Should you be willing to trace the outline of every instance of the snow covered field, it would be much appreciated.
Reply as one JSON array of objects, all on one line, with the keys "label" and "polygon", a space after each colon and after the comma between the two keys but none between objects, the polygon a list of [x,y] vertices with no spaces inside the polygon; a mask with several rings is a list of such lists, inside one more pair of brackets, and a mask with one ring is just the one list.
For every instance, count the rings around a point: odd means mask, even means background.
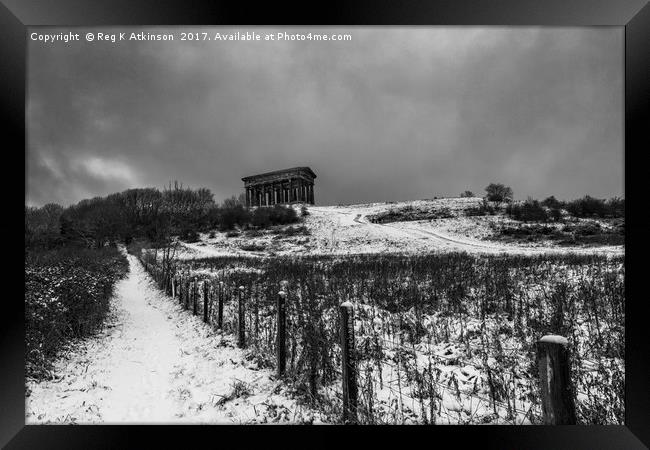
[{"label": "snow covered field", "polygon": [[[491,235],[490,223],[508,222],[512,220],[501,216],[487,216],[469,217],[464,214],[465,209],[478,206],[482,200],[478,198],[445,198],[432,200],[423,200],[395,203],[379,203],[339,206],[308,206],[309,215],[304,218],[304,225],[309,234],[286,236],[276,230],[266,230],[252,236],[245,233],[237,237],[227,237],[226,233],[214,232],[214,238],[202,233],[200,243],[185,243],[179,256],[184,259],[233,255],[260,256],[275,255],[340,254],[453,252],[458,251],[489,254],[593,253],[616,255],[624,254],[623,246],[601,246],[597,247],[559,246],[547,242],[524,244],[496,242],[485,239]],[[429,220],[403,221],[379,224],[370,222],[367,216],[403,207],[448,211],[452,217]]]},{"label": "snow covered field", "polygon": [[[188,292],[198,292],[200,310],[202,292],[211,292],[208,311],[214,311],[217,293],[222,293],[230,309],[226,314],[232,333],[237,333],[237,299],[241,290],[245,305],[244,320],[251,349],[274,366],[276,318],[275,295],[282,285],[286,294],[290,360],[287,383],[296,386],[296,391],[317,398],[326,411],[340,406],[341,372],[339,305],[345,300],[354,304],[356,353],[359,362],[360,418],[361,423],[540,424],[541,416],[535,349],[538,338],[552,333],[566,336],[572,349],[572,381],[576,386],[579,424],[617,424],[623,421],[624,349],[624,259],[599,255],[482,255],[467,253],[434,253],[411,255],[356,255],[350,258],[311,255],[303,258],[218,258],[186,262],[177,267],[177,282]],[[166,281],[158,269],[153,272],[163,287]],[[185,303],[192,304],[192,296],[183,296]],[[145,258],[153,263],[152,253]]]},{"label": "snow covered field", "polygon": [[[216,282],[223,276],[228,289],[247,284],[247,321],[257,327],[257,306],[261,307],[260,327],[274,334],[275,302],[266,292],[277,288],[282,280],[289,280],[289,316],[293,329],[293,353],[311,339],[326,339],[326,351],[336,353],[338,337],[334,316],[341,299],[352,295],[358,319],[355,325],[361,353],[359,380],[369,423],[537,423],[540,412],[534,394],[537,379],[530,370],[534,341],[552,319],[553,308],[573,308],[571,323],[581,320],[574,337],[579,345],[594,341],[591,336],[604,336],[594,354],[621,328],[618,310],[624,291],[618,292],[624,275],[615,257],[593,263],[572,261],[571,253],[623,256],[623,246],[561,247],[548,243],[523,245],[490,241],[491,223],[511,220],[503,216],[467,217],[465,209],[479,204],[480,198],[453,199],[338,206],[309,206],[303,221],[295,225],[230,234],[219,232],[201,235],[198,243],[181,243],[177,275]],[[107,325],[97,337],[71,343],[58,359],[50,380],[27,383],[26,423],[332,423],[332,411],[315,411],[304,405],[291,382],[276,381],[270,369],[257,366],[259,353],[274,355],[274,348],[262,346],[245,352],[235,347],[233,335],[220,333],[183,309],[176,300],[164,295],[134,256],[128,255],[130,274],[117,285]],[[581,360],[575,359],[581,378],[583,416],[593,417],[592,410],[608,410],[598,423],[618,423],[620,388],[605,396],[606,379],[622,380],[611,375],[624,362],[619,358],[601,359],[600,372],[586,368],[595,359],[581,347]],[[407,206],[419,210],[444,210],[446,217],[437,219],[372,223],[372,215]],[[402,254],[376,274],[376,266],[358,261],[351,274],[340,256],[358,254],[374,259]],[[549,255],[543,259],[504,268],[486,260],[503,253],[514,255]],[[220,256],[247,256],[236,269],[187,260]],[[582,298],[584,290],[597,294],[601,324],[583,323],[592,311]],[[319,270],[307,270],[308,259],[284,258],[286,268],[267,256],[312,256]],[[387,300],[411,305],[397,315],[386,307],[368,307]],[[303,315],[311,311],[316,318],[330,317],[306,333]],[[327,398],[341,386],[337,378],[320,386]],[[503,297],[508,299],[506,309],[514,308],[515,314],[490,311]],[[576,264],[580,279],[565,269],[564,264]],[[421,263],[420,273],[414,273],[415,260],[434,257]],[[461,298],[461,314],[449,305]],[[337,261],[342,264],[336,277],[330,266]],[[310,279],[309,295],[303,293],[305,277]],[[424,329],[424,335],[404,342],[404,335],[417,335]],[[510,294],[494,295],[496,286]],[[226,320],[234,321],[235,313],[229,310]],[[334,370],[340,365],[331,354]],[[445,315],[437,310],[447,305]],[[611,304],[602,300],[617,297]]]},{"label": "snow covered field", "polygon": [[68,423],[251,423],[313,421],[314,415],[286,395],[283,385],[272,379],[270,371],[260,368],[246,359],[246,354],[235,346],[230,335],[222,335],[212,330],[198,318],[186,313],[170,298],[160,293],[137,260],[129,254],[130,272],[128,277],[117,286],[110,317],[103,332],[94,338],[76,342],[58,360],[51,380],[27,383],[26,424]]}]

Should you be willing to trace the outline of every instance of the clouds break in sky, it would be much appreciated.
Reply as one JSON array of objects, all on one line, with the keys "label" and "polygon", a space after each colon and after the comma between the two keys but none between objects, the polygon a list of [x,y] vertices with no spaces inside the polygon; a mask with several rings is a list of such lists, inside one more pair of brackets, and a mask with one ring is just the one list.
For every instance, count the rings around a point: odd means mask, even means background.
[{"label": "clouds break in sky", "polygon": [[[175,179],[189,186],[210,188],[218,201],[242,191],[241,176],[307,164],[316,172],[315,201],[321,204],[406,200],[458,194],[468,188],[479,194],[490,181],[511,185],[516,196],[573,198],[587,194],[603,198],[623,194],[623,29],[619,27],[565,28],[495,27],[222,28],[178,28],[76,29],[83,41],[52,44],[29,40],[27,118],[27,205],[41,205],[52,201],[65,205],[87,198],[135,187],[162,187]],[[163,41],[84,42],[86,31],[209,32],[338,32],[352,34],[351,42],[229,42]],[[30,32],[63,32],[70,30],[33,27]]]}]

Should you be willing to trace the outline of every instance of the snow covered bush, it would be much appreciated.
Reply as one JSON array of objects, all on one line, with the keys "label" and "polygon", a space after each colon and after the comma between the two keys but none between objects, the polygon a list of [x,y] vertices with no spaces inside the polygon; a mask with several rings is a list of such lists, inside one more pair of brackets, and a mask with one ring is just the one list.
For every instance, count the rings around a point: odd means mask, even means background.
[{"label": "snow covered bush", "polygon": [[495,215],[499,210],[498,206],[490,202],[484,198],[482,202],[477,206],[466,208],[464,212],[466,216],[476,216]]},{"label": "snow covered bush", "polygon": [[512,203],[508,204],[505,211],[514,220],[527,222],[531,221],[536,222],[545,222],[549,220],[549,214],[539,201],[529,198],[526,201],[518,203]]},{"label": "snow covered bush", "polygon": [[251,225],[260,228],[266,228],[270,226],[288,224],[298,222],[299,219],[295,209],[291,207],[287,207],[280,205],[275,205],[272,207],[258,207],[252,212]]},{"label": "snow covered bush", "polygon": [[392,208],[387,211],[371,214],[366,216],[371,223],[387,223],[401,221],[437,220],[438,219],[452,218],[453,216],[449,208],[445,207],[436,208],[428,207],[416,207],[409,205],[398,208]]},{"label": "snow covered bush", "polygon": [[26,257],[25,266],[25,316],[26,338],[26,373],[28,377],[42,377],[47,376],[51,363],[60,348],[68,339],[87,336],[93,332],[101,325],[109,306],[109,302],[115,283],[126,274],[128,267],[126,259],[117,249],[110,247],[95,250],[63,247],[56,250],[29,253]]},{"label": "snow covered bush", "polygon": [[570,201],[559,202],[552,196],[544,200],[542,204],[550,207],[566,209],[572,216],[579,217],[618,218],[623,218],[625,215],[625,198],[613,197],[608,200],[595,198],[587,195],[584,197]]}]

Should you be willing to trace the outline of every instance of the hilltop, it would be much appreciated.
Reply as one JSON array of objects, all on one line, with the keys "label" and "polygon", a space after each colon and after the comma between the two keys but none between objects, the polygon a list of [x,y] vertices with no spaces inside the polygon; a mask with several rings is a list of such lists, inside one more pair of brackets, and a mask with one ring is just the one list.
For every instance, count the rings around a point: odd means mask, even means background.
[{"label": "hilltop", "polygon": [[[339,254],[452,252],[533,254],[555,252],[623,254],[623,245],[611,245],[623,241],[620,220],[569,217],[566,213],[562,219],[543,223],[516,221],[503,213],[481,214],[482,198],[445,198],[424,200],[329,206],[307,206],[307,213],[298,224],[271,227],[263,230],[254,229],[223,232],[200,233],[198,242],[183,242],[179,256],[183,259],[216,256],[239,255],[253,256]],[[296,210],[300,213],[300,205],[295,205]]]}]

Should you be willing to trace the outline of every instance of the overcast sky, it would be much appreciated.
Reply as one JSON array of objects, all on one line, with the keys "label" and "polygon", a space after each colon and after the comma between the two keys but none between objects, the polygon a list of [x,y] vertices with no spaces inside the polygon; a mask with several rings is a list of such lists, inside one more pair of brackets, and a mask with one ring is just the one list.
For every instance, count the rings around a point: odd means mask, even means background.
[{"label": "overcast sky", "polygon": [[[405,200],[457,195],[468,188],[481,196],[488,182],[502,182],[512,187],[516,198],[549,196],[567,199],[589,194],[600,198],[623,194],[623,28],[436,27],[380,28],[176,28],[29,29],[39,33],[77,32],[82,41],[52,44],[29,40],[27,117],[28,137],[26,204],[39,206],[52,201],[65,205],[134,187],[162,187],[174,179],[193,187],[208,187],[218,201],[243,191],[242,176],[296,166],[310,166],[317,174],[315,194],[317,204]],[[275,33],[348,32],[353,40],[338,42],[158,41],[86,42],[83,35],[87,32],[174,32],[178,40],[182,31]]]}]

